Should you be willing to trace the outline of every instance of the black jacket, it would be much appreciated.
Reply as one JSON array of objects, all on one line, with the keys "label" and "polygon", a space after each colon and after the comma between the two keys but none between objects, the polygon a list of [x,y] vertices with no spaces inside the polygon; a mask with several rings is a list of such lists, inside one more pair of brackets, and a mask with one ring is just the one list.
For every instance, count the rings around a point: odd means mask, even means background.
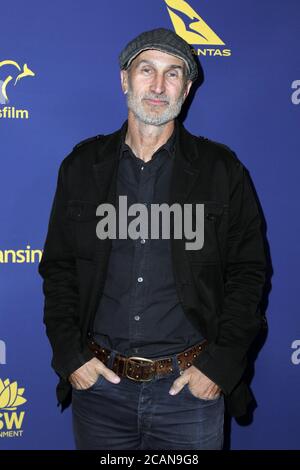
[{"label": "black jacket", "polygon": [[[173,265],[177,291],[185,313],[190,320],[209,341],[208,348],[198,356],[193,364],[220,386],[224,393],[228,411],[233,416],[243,415],[252,396],[243,379],[249,347],[261,329],[262,321],[259,305],[265,278],[266,263],[259,210],[244,166],[227,146],[190,134],[176,118],[177,134],[175,157],[172,175],[169,203],[204,203],[205,217],[204,247],[200,250],[185,250],[185,239],[171,239]],[[89,139],[77,145],[60,165],[55,196],[52,207],[43,255],[38,270],[44,280],[43,287],[45,297],[44,321],[53,352],[52,366],[60,378],[57,390],[57,397],[63,408],[69,404],[72,390],[67,378],[71,373],[93,357],[86,344],[86,339],[92,327],[95,314],[104,284],[111,245],[111,239],[101,240],[96,236],[96,224],[100,221],[95,212],[98,205],[105,202],[114,203],[116,195],[116,182],[121,129],[112,134]]]}]

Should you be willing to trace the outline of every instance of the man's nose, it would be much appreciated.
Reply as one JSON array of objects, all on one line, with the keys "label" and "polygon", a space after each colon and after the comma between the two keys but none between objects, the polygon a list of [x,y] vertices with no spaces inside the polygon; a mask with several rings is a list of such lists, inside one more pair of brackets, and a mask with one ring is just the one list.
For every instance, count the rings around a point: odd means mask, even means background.
[{"label": "man's nose", "polygon": [[165,89],[165,79],[163,74],[156,74],[151,84],[151,90],[153,93],[160,94],[164,93]]}]

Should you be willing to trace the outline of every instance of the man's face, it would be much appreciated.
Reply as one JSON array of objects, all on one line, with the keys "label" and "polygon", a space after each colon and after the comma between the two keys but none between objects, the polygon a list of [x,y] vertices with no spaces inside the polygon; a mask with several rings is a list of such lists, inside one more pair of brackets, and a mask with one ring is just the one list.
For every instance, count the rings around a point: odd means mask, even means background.
[{"label": "man's face", "polygon": [[172,120],[180,113],[182,105],[189,92],[192,82],[191,80],[186,80],[186,66],[183,60],[167,53],[156,50],[147,50],[140,53],[132,62],[128,70],[121,70],[121,79],[123,91],[127,90],[127,103],[128,107],[133,113],[137,119],[146,124],[160,126]]}]

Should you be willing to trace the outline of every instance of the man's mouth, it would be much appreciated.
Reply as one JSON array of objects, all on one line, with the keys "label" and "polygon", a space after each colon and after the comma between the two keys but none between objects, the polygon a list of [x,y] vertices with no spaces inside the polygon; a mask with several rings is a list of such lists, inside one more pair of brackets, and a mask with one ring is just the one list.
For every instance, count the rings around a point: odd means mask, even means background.
[{"label": "man's mouth", "polygon": [[145,99],[145,102],[146,100],[149,104],[156,105],[167,105],[168,103],[167,101],[156,99]]}]

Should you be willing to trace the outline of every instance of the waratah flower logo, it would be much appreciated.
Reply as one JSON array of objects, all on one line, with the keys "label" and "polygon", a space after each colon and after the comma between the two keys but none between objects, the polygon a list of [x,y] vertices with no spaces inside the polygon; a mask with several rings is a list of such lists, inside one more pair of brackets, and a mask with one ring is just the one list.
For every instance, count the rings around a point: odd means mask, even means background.
[{"label": "waratah flower logo", "polygon": [[24,392],[25,388],[18,388],[18,385],[16,381],[10,383],[9,379],[4,380],[0,379],[0,409],[9,410],[16,410],[17,407],[24,404],[27,400],[22,396]]}]

